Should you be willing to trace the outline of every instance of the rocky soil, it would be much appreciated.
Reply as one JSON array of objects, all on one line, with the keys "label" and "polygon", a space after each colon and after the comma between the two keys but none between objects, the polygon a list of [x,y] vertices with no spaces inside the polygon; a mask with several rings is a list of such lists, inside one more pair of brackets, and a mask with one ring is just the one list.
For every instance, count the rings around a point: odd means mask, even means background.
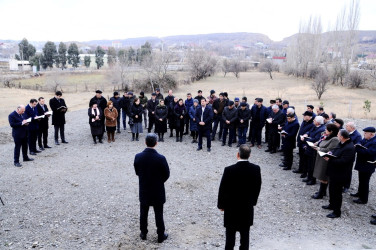
[{"label": "rocky soil", "polygon": [[[49,141],[53,148],[38,154],[33,162],[24,162],[22,168],[13,167],[13,144],[10,127],[0,127],[0,195],[6,206],[0,205],[0,249],[160,249],[223,249],[225,241],[223,223],[223,215],[216,207],[218,187],[224,167],[236,162],[236,148],[222,147],[218,141],[214,141],[211,154],[205,151],[195,152],[196,146],[187,136],[182,143],[175,142],[174,138],[168,138],[157,146],[157,150],[166,156],[171,170],[171,178],[166,182],[167,202],[165,206],[165,225],[170,238],[161,244],[156,243],[154,216],[152,209],[149,215],[149,233],[146,242],[139,239],[139,224],[138,179],[134,172],[133,163],[134,155],[144,149],[144,132],[139,142],[130,142],[131,134],[124,131],[120,134],[116,134],[116,142],[93,145],[89,128],[86,109],[67,113],[66,137],[70,144],[57,146],[53,145],[53,129],[50,129]],[[328,199],[314,200],[309,197],[318,190],[318,186],[306,186],[297,175],[289,171],[283,171],[279,166],[281,155],[270,155],[262,149],[253,148],[251,161],[261,166],[263,182],[258,204],[255,208],[255,222],[250,234],[251,248],[258,249],[347,249],[376,248],[376,227],[369,223],[371,214],[375,214],[376,191],[375,176],[371,180],[371,190],[369,203],[365,205],[354,204],[349,194],[344,194],[342,218],[332,220],[325,217],[328,212],[320,207],[328,203]],[[356,122],[360,128],[371,125],[376,126],[375,121],[360,120]],[[354,171],[351,192],[355,192],[357,185],[357,172]]]}]

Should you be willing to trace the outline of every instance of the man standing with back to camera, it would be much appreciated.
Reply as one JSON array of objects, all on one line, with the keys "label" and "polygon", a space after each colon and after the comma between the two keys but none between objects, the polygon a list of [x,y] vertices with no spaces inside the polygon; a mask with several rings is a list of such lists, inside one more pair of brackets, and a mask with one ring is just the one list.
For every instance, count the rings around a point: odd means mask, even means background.
[{"label": "man standing with back to camera", "polygon": [[257,203],[261,187],[261,174],[259,166],[251,163],[247,160],[250,159],[251,149],[248,145],[244,144],[239,147],[237,155],[238,162],[234,165],[225,168],[219,188],[218,201],[217,207],[222,211],[224,211],[224,225],[226,229],[226,242],[225,249],[233,249],[235,245],[236,230],[240,232],[240,245],[239,249],[249,249],[249,232],[250,228],[253,224],[254,211],[253,208]]},{"label": "man standing with back to camera", "polygon": [[140,236],[142,240],[146,240],[148,231],[147,227],[148,221],[148,215],[149,207],[152,206],[154,210],[157,230],[158,238],[158,243],[162,243],[169,236],[165,232],[165,228],[163,216],[163,206],[166,201],[165,190],[164,184],[168,179],[170,175],[169,167],[165,157],[157,152],[155,148],[157,144],[157,135],[152,133],[148,133],[145,139],[145,143],[147,147],[144,151],[136,155],[134,161],[134,166],[136,174],[139,178],[139,190],[140,212],[140,229],[141,231]]}]

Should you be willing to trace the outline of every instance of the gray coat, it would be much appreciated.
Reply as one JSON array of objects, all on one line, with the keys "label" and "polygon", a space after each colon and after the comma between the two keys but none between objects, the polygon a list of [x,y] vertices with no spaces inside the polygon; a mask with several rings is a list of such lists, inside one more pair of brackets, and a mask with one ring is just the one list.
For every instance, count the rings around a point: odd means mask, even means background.
[{"label": "gray coat", "polygon": [[[326,173],[327,172],[327,168],[328,162],[323,159],[323,157],[322,157],[317,154],[315,164],[313,176],[318,179],[320,180],[327,181],[328,177]],[[331,151],[338,146],[339,142],[339,141],[338,137],[333,137],[328,140],[324,140],[320,142],[319,147],[319,151],[327,153],[327,152]]]}]

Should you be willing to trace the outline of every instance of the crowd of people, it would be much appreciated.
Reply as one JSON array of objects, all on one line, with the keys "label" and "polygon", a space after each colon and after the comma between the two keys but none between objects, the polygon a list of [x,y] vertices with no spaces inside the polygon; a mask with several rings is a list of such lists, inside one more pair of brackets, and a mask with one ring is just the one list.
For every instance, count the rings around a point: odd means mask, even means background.
[{"label": "crowd of people", "polygon": [[[319,191],[311,196],[315,199],[322,199],[326,194],[329,185],[329,205],[322,207],[334,211],[327,216],[334,219],[341,216],[342,193],[349,191],[354,163],[359,177],[359,191],[350,195],[358,198],[353,201],[358,204],[366,204],[368,201],[370,177],[375,170],[376,148],[375,126],[364,128],[364,138],[356,129],[356,125],[352,122],[345,123],[332,112],[327,114],[322,106],[315,108],[311,105],[307,105],[300,122],[294,106],[290,105],[289,101],[280,99],[270,100],[270,105],[265,107],[263,98],[255,98],[253,103],[249,103],[246,97],[230,99],[227,92],[222,92],[217,96],[213,89],[206,99],[200,89],[194,99],[191,93],[187,94],[186,99],[175,97],[171,89],[165,98],[157,88],[149,100],[142,91],[138,97],[131,92],[126,92],[121,96],[115,91],[109,101],[104,98],[101,91],[97,90],[95,95],[89,102],[88,117],[94,144],[103,142],[103,138],[106,131],[108,144],[115,141],[115,132],[120,133],[129,126],[133,141],[137,141],[144,128],[149,133],[153,130],[158,136],[158,142],[164,142],[164,135],[169,132],[169,137],[176,137],[176,142],[182,142],[185,135],[191,137],[193,143],[197,143],[197,151],[203,150],[203,138],[206,138],[206,148],[209,153],[212,147],[212,141],[219,140],[222,146],[231,147],[249,143],[250,147],[263,148],[262,132],[265,131],[266,152],[272,154],[283,153],[283,159],[280,166],[284,170],[292,170],[294,148],[298,148],[298,168],[292,172],[299,173],[306,185],[315,185],[318,181],[320,185]],[[42,96],[37,100],[32,98],[27,106],[20,105],[9,117],[15,143],[14,158],[15,166],[20,167],[19,157],[21,147],[24,161],[34,160],[28,156],[28,147],[31,155],[35,155],[49,147],[47,139],[48,129],[48,119],[51,114]],[[67,143],[64,134],[65,114],[67,107],[60,91],[57,91],[55,96],[49,102],[52,113],[52,121],[55,131],[55,144],[59,145],[59,131],[62,143]],[[372,224],[376,225],[376,217],[373,216]],[[39,151],[36,145],[38,141]]]}]

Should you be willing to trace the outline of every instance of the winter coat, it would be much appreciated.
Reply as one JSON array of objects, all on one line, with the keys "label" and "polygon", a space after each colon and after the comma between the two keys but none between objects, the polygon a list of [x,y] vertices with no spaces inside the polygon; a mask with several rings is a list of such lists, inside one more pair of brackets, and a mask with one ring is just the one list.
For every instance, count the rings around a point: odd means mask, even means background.
[{"label": "winter coat", "polygon": [[[187,113],[186,106],[185,108],[184,103],[181,107],[179,104],[177,104],[174,109],[174,113],[176,121],[176,127],[179,128],[183,125],[185,124],[181,122],[184,122],[184,118]],[[183,118],[180,117],[183,116]]]},{"label": "winter coat", "polygon": [[[49,125],[49,117],[45,116],[44,118],[40,119],[39,125],[39,129],[41,130],[48,129]],[[47,113],[49,110],[46,104],[43,105],[44,109],[43,109],[41,104],[38,103],[36,107],[37,108],[38,116],[44,115],[46,111]]]},{"label": "winter coat", "polygon": [[[243,110],[240,107],[237,111],[238,115],[238,120],[237,124],[239,128],[244,128],[249,126],[249,121],[251,117],[251,113],[250,109],[247,108]],[[239,122],[242,120],[243,120],[243,123]]]},{"label": "winter coat", "polygon": [[358,144],[360,144],[367,148],[367,149],[361,148],[363,147],[356,146],[355,149],[357,153],[357,158],[355,168],[357,170],[360,172],[372,173],[375,172],[375,164],[368,163],[368,160],[372,162],[376,160],[376,136],[375,136],[369,140],[364,139]]},{"label": "winter coat", "polygon": [[329,159],[327,169],[327,174],[329,178],[329,181],[339,182],[343,182],[347,180],[350,176],[355,158],[355,150],[354,145],[351,140],[348,140],[344,143],[339,143],[337,147],[332,150],[332,154],[337,158],[332,157]]},{"label": "winter coat", "polygon": [[114,96],[110,98],[110,101],[114,102],[113,103],[114,109],[115,107],[118,112],[119,113],[120,113],[121,105],[121,97],[115,98]]},{"label": "winter coat", "polygon": [[190,131],[198,131],[198,125],[196,121],[197,120],[192,120],[195,119],[197,118],[195,117],[197,108],[201,107],[200,106],[194,107],[196,106],[191,106],[188,113],[190,120]]},{"label": "winter coat", "polygon": [[[328,162],[323,159],[323,157],[322,157],[317,154],[315,163],[313,176],[318,179],[320,180],[327,181],[328,179],[327,172],[327,168]],[[339,137],[331,137],[321,141],[318,145],[318,149],[319,151],[327,153],[327,152],[331,151],[338,146],[340,142],[338,138]]]},{"label": "winter coat", "polygon": [[297,134],[299,130],[300,126],[298,121],[296,120],[295,120],[291,122],[286,122],[285,126],[283,128],[284,131],[288,133],[283,137],[282,138],[282,149],[286,150],[290,150],[295,148],[296,146],[296,140]]},{"label": "winter coat", "polygon": [[[166,105],[160,106],[162,105],[158,105],[155,110],[155,133],[163,133],[167,132],[167,124],[168,108]],[[162,121],[158,120],[161,119],[162,119]]]},{"label": "winter coat", "polygon": [[266,119],[267,119],[269,115],[268,116],[267,108],[265,106],[261,105],[259,115],[258,124],[255,124],[256,119],[257,109],[259,109],[257,105],[254,105],[251,109],[251,115],[253,126],[258,126],[256,127],[260,128],[264,127]]},{"label": "winter coat", "polygon": [[[133,104],[131,108],[131,116],[133,120],[134,123],[140,123],[142,122],[143,108],[139,103],[139,105]],[[136,118],[135,116],[137,115],[138,117]]]},{"label": "winter coat", "polygon": [[[224,128],[231,128],[231,129],[235,128],[235,124],[237,120],[237,109],[233,108],[231,110],[228,106],[226,107],[225,107],[222,113],[222,119],[224,123],[223,123]],[[226,120],[230,121],[230,124],[228,124],[227,125]]]},{"label": "winter coat", "polygon": [[50,107],[53,112],[52,117],[52,125],[64,125],[65,123],[65,114],[67,111],[67,109],[63,110],[64,109],[58,109],[61,107],[67,107],[65,103],[64,99],[60,98],[59,100],[55,97],[51,99],[50,99],[49,103]]},{"label": "winter coat", "polygon": [[350,138],[354,144],[354,145],[360,143],[362,139],[361,135],[360,134],[357,130],[354,130],[353,133],[350,134]]},{"label": "winter coat", "polygon": [[[196,120],[198,128],[204,130],[202,131],[212,130],[213,113],[212,109],[211,107],[207,105],[204,110],[204,113],[202,113],[202,107],[200,106],[197,107],[196,112]],[[200,125],[199,122],[201,122],[201,117],[202,119],[202,121],[206,124],[204,125]]]},{"label": "winter coat", "polygon": [[144,111],[147,107],[148,98],[145,96],[139,96],[140,101],[140,105],[143,107]]},{"label": "winter coat", "polygon": [[25,108],[25,111],[23,115],[23,119],[27,120],[25,119],[31,118],[31,122],[27,126],[28,131],[37,131],[39,128],[39,122],[38,120],[34,120],[34,117],[38,116],[38,114],[37,107],[33,108],[32,108],[29,103]]},{"label": "winter coat", "polygon": [[308,145],[305,142],[301,141],[300,136],[305,134],[309,132],[314,126],[313,121],[313,119],[312,119],[307,122],[303,120],[302,124],[301,122],[300,131],[299,129],[297,140],[298,140],[297,145],[299,147],[303,147]]},{"label": "winter coat", "polygon": [[[310,142],[315,143],[319,141],[321,137],[321,135],[325,130],[326,128],[324,124],[321,125],[317,127],[315,125],[307,134],[309,138],[304,140],[307,142],[309,141]],[[311,147],[307,145],[305,152],[305,154],[310,156],[315,157],[317,152],[316,151],[316,150]]]},{"label": "winter coat", "polygon": [[89,121],[91,132],[91,134],[96,136],[98,135],[102,135],[103,133],[103,123],[101,122],[104,118],[103,112],[98,106],[99,114],[95,114],[98,116],[100,120],[97,120],[93,121],[92,118],[93,120],[96,116],[92,113],[92,108],[89,108],[88,111]]},{"label": "winter coat", "polygon": [[156,116],[151,112],[155,112],[155,110],[157,106],[159,103],[159,102],[156,98],[155,100],[151,99],[149,101],[148,99],[147,105],[148,115],[149,119],[150,117],[154,118]]},{"label": "winter coat", "polygon": [[[116,127],[117,123],[118,112],[116,108],[112,108],[111,110],[107,107],[104,111],[104,115],[106,119],[105,120],[105,126],[110,127]],[[112,120],[113,119],[115,120]]]},{"label": "winter coat", "polygon": [[89,107],[93,107],[91,106],[96,103],[98,105],[98,109],[99,108],[103,111],[107,106],[107,101],[102,95],[101,98],[97,98],[95,95],[93,98],[92,97],[89,103]]}]

